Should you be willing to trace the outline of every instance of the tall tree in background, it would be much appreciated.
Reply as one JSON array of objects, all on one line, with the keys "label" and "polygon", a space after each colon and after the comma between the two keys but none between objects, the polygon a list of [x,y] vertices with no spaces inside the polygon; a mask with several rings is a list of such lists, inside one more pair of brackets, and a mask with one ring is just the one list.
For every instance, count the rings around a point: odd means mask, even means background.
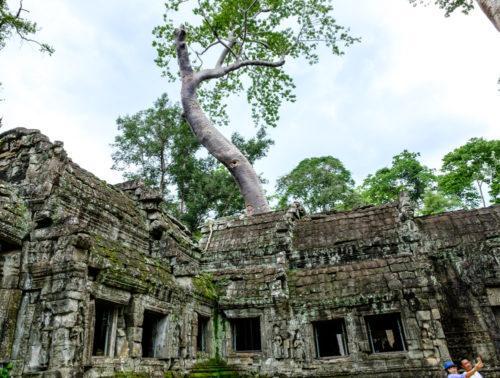
[{"label": "tall tree in background", "polygon": [[51,54],[54,52],[54,49],[46,43],[42,43],[31,38],[39,29],[37,26],[36,22],[31,21],[23,18],[23,14],[28,12],[23,6],[22,1],[19,1],[19,5],[15,11],[11,12],[9,8],[6,0],[0,0],[0,50],[4,48],[6,44],[6,40],[9,39],[14,32],[21,40],[36,44],[39,46],[41,51]]},{"label": "tall tree in background", "polygon": [[465,207],[476,207],[480,205],[486,206],[486,201],[485,192],[489,186],[488,192],[492,203],[500,203],[500,140],[494,140],[488,141],[482,138],[471,138],[469,142],[444,156],[442,170],[443,174],[439,179],[439,187],[442,192],[454,195],[461,200]]},{"label": "tall tree in background", "polygon": [[[141,179],[148,185],[160,191],[166,200],[169,211],[181,220],[193,233],[209,216],[216,217],[240,213],[244,210],[244,202],[231,175],[212,157],[197,156],[201,146],[182,116],[180,106],[170,103],[167,95],[163,94],[155,103],[153,107],[132,115],[126,115],[117,119],[119,134],[115,137],[114,150],[112,156],[114,163],[112,168],[122,172],[125,179]],[[265,156],[273,141],[268,138],[264,129],[260,129],[256,136],[247,140],[237,133],[232,136],[233,143],[248,156],[252,163]]]},{"label": "tall tree in background", "polygon": [[[445,15],[448,16],[456,10],[458,9],[467,15],[474,7],[474,0],[410,0],[409,1],[414,4],[423,3],[428,4],[433,2],[441,8],[445,10]],[[500,0],[476,0],[476,2],[484,13],[493,24],[500,33]]]},{"label": "tall tree in background", "polygon": [[[185,24],[174,30],[171,14],[190,1],[174,0],[165,3],[166,11],[164,24],[153,29],[158,41],[153,42],[158,52],[157,64],[164,69],[164,74],[172,80],[176,80],[179,69],[182,81],[181,100],[186,118],[198,140],[219,161],[228,169],[234,178],[244,199],[248,215],[269,211],[268,203],[258,176],[243,153],[213,126],[217,123],[227,123],[224,100],[231,94],[237,94],[246,90],[247,98],[252,107],[252,113],[255,124],[276,126],[281,101],[294,101],[293,80],[282,68],[287,57],[294,58],[303,57],[310,65],[319,61],[315,49],[324,44],[334,54],[341,54],[339,44],[349,45],[356,40],[349,36],[346,29],[338,25],[332,15],[333,8],[330,0],[223,0],[217,1],[199,0],[193,4],[193,13],[201,18],[201,25]],[[216,54],[212,68],[203,68],[203,59],[212,57]],[[178,63],[177,69],[168,64],[176,59]],[[206,116],[201,106],[205,108],[210,118]]]},{"label": "tall tree in background", "polygon": [[349,171],[342,165],[341,161],[331,156],[312,158],[302,160],[290,173],[277,180],[276,190],[279,198],[278,207],[283,209],[293,201],[299,201],[306,209],[309,213],[320,212],[335,209],[350,209],[363,203],[361,197],[354,189],[354,182]]},{"label": "tall tree in background", "polygon": [[[168,95],[164,94],[154,103],[154,107],[137,113],[131,116],[127,115],[116,120],[120,134],[115,137],[115,143],[111,145],[115,150],[112,155],[114,163],[111,168],[122,172],[125,179],[141,179],[148,185],[157,189],[165,196],[167,192],[167,170],[172,160],[171,148],[175,140],[183,139],[183,132],[186,128],[185,122],[181,115],[180,107],[169,103]],[[187,140],[185,152],[190,155],[189,140]]]},{"label": "tall tree in background", "polygon": [[396,201],[400,192],[407,191],[412,202],[418,206],[421,204],[425,191],[432,188],[435,185],[436,177],[433,170],[421,164],[418,160],[420,153],[412,153],[405,150],[403,152],[393,157],[391,168],[383,168],[379,170],[373,175],[369,174],[362,184],[363,195],[368,202],[378,205],[389,202]]},{"label": "tall tree in background", "polygon": [[424,194],[421,208],[417,208],[418,214],[424,215],[428,215],[440,213],[447,211],[457,210],[462,207],[460,202],[455,196],[451,195],[447,195],[438,190],[432,189],[427,189]]}]

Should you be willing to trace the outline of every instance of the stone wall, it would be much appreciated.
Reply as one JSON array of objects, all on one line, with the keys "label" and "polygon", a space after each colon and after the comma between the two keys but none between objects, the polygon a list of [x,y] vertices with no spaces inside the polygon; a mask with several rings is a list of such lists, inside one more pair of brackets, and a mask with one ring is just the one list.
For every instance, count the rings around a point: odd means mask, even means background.
[{"label": "stone wall", "polygon": [[286,211],[221,219],[208,222],[202,229],[203,238],[196,244],[187,230],[165,211],[160,196],[135,180],[112,187],[70,161],[60,142],[52,143],[36,130],[16,129],[0,134],[0,366],[13,363],[13,376],[49,377],[138,375],[157,376],[228,374],[256,374],[264,376],[441,377],[444,360],[481,355],[486,364],[485,377],[500,376],[500,274],[499,270],[500,206],[414,218],[407,196],[402,195],[396,203],[306,216],[298,203]]},{"label": "stone wall", "polygon": [[[199,276],[199,251],[182,225],[163,211],[160,197],[139,183],[129,182],[116,187],[109,185],[77,166],[66,156],[61,143],[51,143],[36,130],[16,129],[0,135],[0,215],[0,269],[2,273],[0,292],[0,363],[13,362],[13,375],[42,372],[64,376],[86,372],[90,376],[113,376],[118,371],[136,371],[160,375],[168,369],[188,366],[197,357],[190,339],[196,310],[210,315],[212,300],[193,286],[193,278]],[[157,350],[159,359],[142,359],[143,320],[146,312],[165,319],[164,329],[171,335],[178,333],[175,340],[164,341],[165,346]],[[114,333],[108,342],[109,356],[95,356],[94,338],[96,322],[96,307],[116,311],[115,324],[109,330]]]}]

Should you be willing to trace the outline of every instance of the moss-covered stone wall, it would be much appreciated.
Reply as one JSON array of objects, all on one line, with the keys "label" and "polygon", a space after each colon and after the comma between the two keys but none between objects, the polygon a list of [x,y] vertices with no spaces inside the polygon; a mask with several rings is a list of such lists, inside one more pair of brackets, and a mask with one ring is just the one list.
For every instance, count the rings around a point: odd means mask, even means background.
[{"label": "moss-covered stone wall", "polygon": [[[298,203],[285,211],[212,220],[203,227],[201,240],[196,244],[182,224],[165,212],[160,196],[136,180],[111,186],[69,160],[61,142],[51,142],[36,130],[14,129],[0,135],[0,366],[13,363],[12,376],[50,377],[179,376],[260,376],[441,377],[443,361],[452,358],[481,356],[485,362],[485,377],[500,376],[500,249],[500,206],[416,218],[405,194],[392,204],[306,215]],[[342,346],[326,356],[319,351],[328,344]],[[381,347],[377,343],[384,338],[392,345]],[[379,338],[380,321],[386,336]],[[254,338],[251,343],[242,341],[241,337]]]}]

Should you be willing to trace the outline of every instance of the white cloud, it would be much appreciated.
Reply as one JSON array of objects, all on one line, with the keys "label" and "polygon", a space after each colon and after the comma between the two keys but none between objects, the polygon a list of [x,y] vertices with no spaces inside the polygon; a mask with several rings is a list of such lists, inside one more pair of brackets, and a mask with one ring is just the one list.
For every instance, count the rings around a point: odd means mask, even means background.
[{"label": "white cloud", "polygon": [[[300,60],[287,62],[287,68],[297,82],[297,103],[283,105],[279,127],[270,131],[276,142],[268,157],[257,164],[256,169],[271,181],[267,188],[272,191],[274,180],[290,171],[305,157],[331,155],[339,158],[359,182],[369,173],[389,164],[393,156],[405,149],[422,153],[422,160],[431,167],[438,167],[442,156],[474,136],[500,139],[500,94],[496,82],[500,74],[500,35],[479,10],[466,17],[457,13],[446,19],[438,7],[413,7],[404,0],[351,0],[336,2],[337,20],[351,28],[352,35],[361,35],[363,41],[347,49],[345,56],[337,57],[322,53],[319,65],[311,66]],[[2,84],[0,111],[6,128],[21,126],[40,129],[53,140],[62,140],[74,161],[102,178],[112,182],[120,181],[119,173],[111,171],[110,145],[116,132],[115,120],[118,115],[131,114],[149,106],[165,90],[175,102],[179,97],[179,85],[168,84],[154,63],[155,52],[151,46],[153,27],[161,22],[163,9],[161,2],[120,1],[116,0],[76,2],[57,0],[25,1],[24,5],[42,28],[36,38],[54,45],[56,53],[51,57],[38,53],[37,48],[12,39],[0,54],[0,80]],[[242,98],[231,101],[233,127],[223,131],[227,135],[236,129],[248,136],[253,132],[248,108]]]}]

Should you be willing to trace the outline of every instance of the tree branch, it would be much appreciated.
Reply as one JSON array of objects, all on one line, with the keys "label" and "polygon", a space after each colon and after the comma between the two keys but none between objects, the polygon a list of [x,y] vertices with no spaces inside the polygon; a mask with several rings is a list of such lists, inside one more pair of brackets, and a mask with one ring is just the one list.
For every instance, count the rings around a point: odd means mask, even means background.
[{"label": "tree branch", "polygon": [[177,52],[179,66],[181,73],[182,77],[189,75],[193,75],[194,71],[191,65],[188,52],[187,53],[186,32],[185,27],[182,23],[179,28],[174,31],[174,35],[176,48]]},{"label": "tree branch", "polygon": [[295,43],[291,45],[289,49],[286,51],[285,55],[287,55],[301,42],[300,38],[305,27],[305,26],[303,23],[302,26],[300,30],[297,35],[297,37]]},{"label": "tree branch", "polygon": [[246,41],[247,31],[247,19],[249,10],[254,6],[257,0],[254,0],[246,10],[245,9],[244,16],[244,27],[243,36],[240,48],[240,51],[239,51],[237,60],[239,60],[244,49],[244,45]]},{"label": "tree branch", "polygon": [[268,61],[254,60],[249,60],[238,62],[238,61],[230,65],[223,67],[217,67],[213,69],[207,69],[199,72],[195,74],[195,82],[199,83],[203,81],[215,78],[219,78],[231,72],[243,67],[248,66],[259,66],[274,67],[278,67],[282,66],[285,62],[284,56],[283,54],[279,61],[272,62]]},{"label": "tree branch", "polygon": [[[215,41],[217,42],[214,42],[210,44],[200,53],[199,54],[200,56],[204,54],[206,52],[212,47],[220,43],[220,41]],[[198,53],[197,54],[198,56]]]},{"label": "tree branch", "polygon": [[205,21],[207,23],[213,34],[222,45],[237,59],[238,58],[236,54],[234,52],[219,36],[217,32],[213,27],[206,16],[206,15],[201,5],[201,4],[200,0],[198,0],[198,5],[199,3],[200,10]]},{"label": "tree branch", "polygon": [[[225,48],[222,52],[219,58],[216,63],[216,67],[221,67],[230,51],[232,51],[232,47],[235,45],[236,41],[231,34],[229,42],[229,48]],[[236,60],[239,61],[239,57],[240,56],[236,57]]]}]

